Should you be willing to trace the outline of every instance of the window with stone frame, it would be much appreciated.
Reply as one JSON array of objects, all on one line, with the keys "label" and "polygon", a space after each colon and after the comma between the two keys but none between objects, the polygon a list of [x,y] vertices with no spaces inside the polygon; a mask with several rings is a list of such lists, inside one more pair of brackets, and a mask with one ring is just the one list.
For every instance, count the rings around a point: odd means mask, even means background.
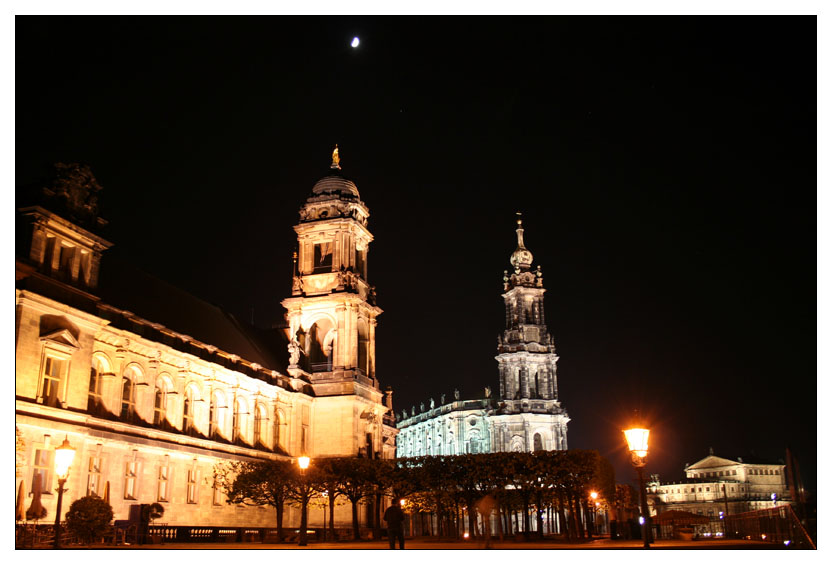
[{"label": "window with stone frame", "polygon": [[333,243],[329,241],[315,244],[313,254],[313,273],[330,272],[332,271],[333,256]]},{"label": "window with stone frame", "polygon": [[30,492],[34,493],[36,482],[40,482],[41,493],[50,493],[52,485],[52,477],[54,449],[38,448],[34,450],[32,488]]},{"label": "window with stone frame", "polygon": [[167,456],[165,456],[162,461],[159,467],[157,481],[157,502],[168,502],[169,498],[169,477],[170,471],[169,460]]},{"label": "window with stone frame", "polygon": [[254,416],[253,437],[253,446],[264,445],[263,439],[265,435],[263,431],[267,421],[265,413],[265,409],[260,403],[255,406]]},{"label": "window with stone frame", "polygon": [[186,496],[186,502],[189,504],[198,504],[198,471],[195,466],[187,471]]},{"label": "window with stone frame", "polygon": [[100,495],[101,484],[102,480],[102,461],[101,456],[93,455],[89,457],[88,466],[88,476],[86,492],[87,496],[94,495]]},{"label": "window with stone frame", "polygon": [[193,412],[194,408],[193,399],[193,391],[189,388],[185,391],[185,395],[183,407],[183,432],[188,433],[194,428],[194,416]]},{"label": "window with stone frame", "polygon": [[234,402],[234,408],[232,418],[232,441],[244,440],[243,435],[245,409],[243,401],[238,397]]},{"label": "window with stone frame", "polygon": [[220,485],[219,481],[214,480],[213,484],[212,495],[212,505],[219,506],[225,504],[226,500],[224,491]]},{"label": "window with stone frame", "polygon": [[125,462],[124,481],[124,491],[123,498],[127,500],[137,500],[138,488],[138,461],[134,458]]},{"label": "window with stone frame", "polygon": [[131,372],[130,376],[126,373],[122,380],[122,387],[121,404],[120,417],[123,419],[130,419],[135,415],[136,405],[135,393],[136,393],[135,383]]},{"label": "window with stone frame", "polygon": [[167,391],[164,383],[157,383],[154,396],[154,412],[153,421],[154,425],[158,425],[166,420],[167,398]]},{"label": "window with stone frame", "polygon": [[61,401],[61,391],[64,380],[68,372],[69,360],[47,353],[45,358],[42,378],[41,395],[44,405],[55,407],[60,407]]},{"label": "window with stone frame", "polygon": [[88,393],[88,410],[102,405],[102,398],[103,376],[107,369],[101,359],[97,357],[93,357],[91,365],[89,386]]}]

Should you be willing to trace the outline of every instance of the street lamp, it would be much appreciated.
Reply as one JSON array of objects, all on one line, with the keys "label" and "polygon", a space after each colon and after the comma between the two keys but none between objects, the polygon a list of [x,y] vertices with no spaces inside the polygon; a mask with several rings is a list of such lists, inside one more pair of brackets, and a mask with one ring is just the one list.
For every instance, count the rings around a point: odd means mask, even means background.
[{"label": "street lamp", "polygon": [[306,456],[302,456],[298,458],[298,464],[301,471],[302,493],[301,500],[302,504],[301,513],[301,521],[298,546],[307,546],[307,514],[308,494],[305,476],[305,472],[310,463],[310,458]]},{"label": "street lamp", "polygon": [[600,504],[597,502],[598,494],[596,491],[591,491],[589,495],[591,500],[593,504],[590,508],[592,519],[592,534],[597,534],[597,523],[596,525],[597,517],[597,508]]},{"label": "street lamp", "polygon": [[776,507],[776,500],[777,496],[776,493],[771,493],[771,498],[773,505],[773,507]]},{"label": "street lamp", "polygon": [[58,478],[58,495],[55,524],[54,529],[55,533],[54,548],[60,549],[61,525],[61,510],[63,493],[65,492],[64,486],[68,477],[70,468],[75,455],[75,449],[68,443],[68,436],[66,436],[64,441],[55,451],[55,472]]},{"label": "street lamp", "polygon": [[624,431],[631,457],[631,462],[638,472],[643,521],[643,545],[645,549],[650,547],[649,537],[650,531],[650,519],[643,474],[643,469],[646,464],[646,459],[648,451],[648,439],[650,430],[645,428],[634,427]]}]

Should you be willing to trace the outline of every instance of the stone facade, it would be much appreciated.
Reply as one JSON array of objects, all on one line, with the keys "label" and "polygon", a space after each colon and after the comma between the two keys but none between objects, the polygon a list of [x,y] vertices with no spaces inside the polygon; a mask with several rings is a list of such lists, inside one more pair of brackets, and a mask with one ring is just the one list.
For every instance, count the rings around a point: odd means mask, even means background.
[{"label": "stone facade", "polygon": [[498,339],[499,398],[492,397],[490,386],[486,387],[483,399],[446,402],[442,396],[438,408],[433,400],[427,411],[422,405],[418,415],[414,406],[409,415],[404,411],[398,423],[399,433],[397,454],[404,457],[511,451],[567,450],[567,426],[569,419],[558,398],[555,346],[545,323],[542,268],[531,270],[533,255],[524,245],[522,219],[517,219],[517,248],[510,258],[514,273],[504,273],[504,297],[506,312],[506,329]]},{"label": "stone facade", "polygon": [[[18,486],[22,480],[29,505],[36,481],[42,486],[42,501],[49,514],[45,520],[54,520],[57,481],[54,475],[54,450],[66,437],[76,450],[62,507],[65,512],[73,500],[90,493],[108,497],[117,519],[127,519],[133,505],[160,501],[165,508],[164,523],[175,525],[238,526],[275,526],[274,509],[228,505],[212,480],[214,465],[228,461],[340,456],[394,457],[396,431],[390,415],[393,392],[388,389],[386,403],[375,374],[375,318],[379,313],[364,274],[352,287],[333,290],[325,300],[311,292],[294,292],[286,302],[292,337],[301,336],[309,353],[312,339],[302,333],[318,320],[326,319],[334,332],[335,371],[308,370],[308,353],[296,356],[294,339],[283,340],[256,342],[259,335],[216,308],[187,295],[191,312],[201,317],[190,326],[210,325],[226,343],[212,343],[186,334],[177,326],[158,323],[101,298],[97,286],[101,254],[112,244],[48,209],[52,202],[20,209],[18,219],[21,224],[17,270],[15,337],[16,383],[16,425],[20,435]],[[366,227],[367,208],[361,203],[362,216],[349,228],[357,231],[366,270],[366,249],[371,237]],[[302,251],[310,225],[303,216],[297,228]],[[287,508],[286,523],[293,524],[297,510]],[[176,311],[174,297],[156,297]],[[340,519],[349,522],[349,509],[342,509]],[[319,198],[313,191],[304,210]],[[340,281],[340,272],[333,266],[331,278]],[[310,516],[312,526],[322,517]],[[289,356],[289,366],[278,359]]]},{"label": "stone facade", "polygon": [[681,510],[718,518],[720,512],[731,514],[769,508],[791,501],[786,479],[786,465],[781,463],[744,462],[741,457],[736,461],[712,455],[685,467],[686,481],[662,484],[656,475],[648,487],[648,496],[652,501],[653,511]]}]

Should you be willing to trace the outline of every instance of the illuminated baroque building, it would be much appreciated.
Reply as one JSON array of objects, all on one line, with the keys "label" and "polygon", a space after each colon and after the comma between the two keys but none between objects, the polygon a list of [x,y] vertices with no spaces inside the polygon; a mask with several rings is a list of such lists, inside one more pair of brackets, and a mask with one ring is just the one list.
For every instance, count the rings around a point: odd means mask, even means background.
[{"label": "illuminated baroque building", "polygon": [[569,418],[558,398],[555,345],[545,323],[543,278],[540,266],[532,270],[532,253],[524,246],[522,220],[517,219],[517,248],[509,259],[514,270],[510,276],[507,270],[504,276],[504,295],[507,328],[498,339],[499,396],[495,398],[486,386],[484,398],[472,400],[460,400],[456,391],[454,400],[447,403],[442,395],[438,407],[432,399],[429,407],[412,408],[410,414],[403,412],[398,423],[397,456],[404,457],[514,451],[567,450],[567,425]]},{"label": "illuminated baroque building", "polygon": [[680,510],[717,518],[721,512],[731,514],[768,508],[791,501],[786,475],[786,464],[780,463],[764,462],[749,458],[733,460],[716,456],[712,452],[709,456],[684,468],[686,480],[674,483],[661,484],[655,475],[648,488],[654,514],[670,510]]},{"label": "illuminated baroque building", "polygon": [[[58,181],[36,191],[36,201],[18,210],[15,343],[16,355],[16,425],[20,437],[16,489],[23,481],[28,502],[39,485],[48,520],[54,520],[57,482],[53,470],[54,449],[66,438],[77,449],[62,507],[65,512],[73,500],[88,494],[108,495],[116,519],[126,519],[135,504],[159,502],[166,508],[163,521],[171,525],[275,526],[274,509],[228,505],[212,480],[214,465],[233,460],[284,459],[306,454],[313,458],[333,456],[394,457],[396,431],[391,413],[392,390],[385,400],[375,373],[375,325],[381,311],[367,282],[367,253],[372,236],[367,227],[368,210],[353,183],[342,177],[336,149],[329,175],[317,183],[299,213],[297,262],[291,296],[284,301],[290,330],[262,330],[245,325],[220,309],[117,261],[101,257],[112,244],[96,234],[105,222],[98,216],[97,195],[100,187],[86,168],[61,166]],[[287,509],[286,524],[297,523],[297,510]],[[347,524],[349,511],[340,509]]]}]

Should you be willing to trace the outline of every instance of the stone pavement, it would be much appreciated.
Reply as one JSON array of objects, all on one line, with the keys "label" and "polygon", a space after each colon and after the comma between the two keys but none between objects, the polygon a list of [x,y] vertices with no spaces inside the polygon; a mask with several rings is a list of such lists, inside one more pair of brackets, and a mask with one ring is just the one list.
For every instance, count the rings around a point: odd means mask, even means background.
[{"label": "stone pavement", "polygon": [[[380,550],[389,549],[388,542],[384,541],[338,542],[316,542],[304,547],[293,544],[233,543],[174,543],[154,545],[107,547],[101,549],[135,549],[158,550],[186,549],[195,550],[323,550]],[[492,549],[507,550],[577,550],[598,549],[605,550],[626,549],[635,550],[642,549],[641,540],[620,540],[598,539],[591,542],[575,543],[565,543],[551,540],[523,542],[506,541],[502,542],[496,541],[492,542]],[[660,550],[676,549],[717,550],[742,549],[784,549],[783,546],[765,542],[741,540],[719,540],[697,541],[659,540],[652,544],[651,549]],[[482,544],[475,541],[438,541],[421,538],[406,540],[406,548],[416,550],[450,550],[483,549]]]}]

